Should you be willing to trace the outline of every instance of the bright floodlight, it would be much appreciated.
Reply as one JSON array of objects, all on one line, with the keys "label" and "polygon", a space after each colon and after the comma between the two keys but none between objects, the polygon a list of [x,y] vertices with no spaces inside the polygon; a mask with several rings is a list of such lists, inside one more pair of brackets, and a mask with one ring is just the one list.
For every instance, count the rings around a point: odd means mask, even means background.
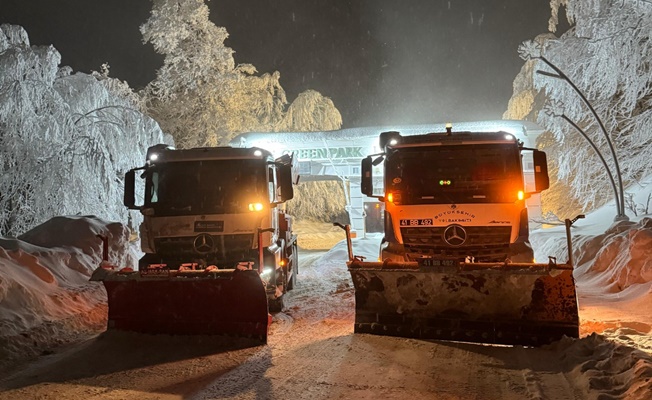
[{"label": "bright floodlight", "polygon": [[154,161],[158,159],[158,154],[155,153],[151,154],[150,159],[150,160]]},{"label": "bright floodlight", "polygon": [[255,150],[254,152],[254,156],[257,156],[258,157],[262,155],[262,152],[259,150]]},{"label": "bright floodlight", "polygon": [[399,142],[395,139],[391,139],[389,142],[390,146],[391,144],[392,146],[397,144]]},{"label": "bright floodlight", "polygon": [[514,136],[510,134],[506,134],[505,137],[506,140],[513,140],[514,138]]}]

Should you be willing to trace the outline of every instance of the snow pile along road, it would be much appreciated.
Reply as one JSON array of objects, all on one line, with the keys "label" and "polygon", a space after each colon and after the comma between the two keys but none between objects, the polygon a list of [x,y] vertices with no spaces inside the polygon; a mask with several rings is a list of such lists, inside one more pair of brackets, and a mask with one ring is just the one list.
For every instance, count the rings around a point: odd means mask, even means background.
[{"label": "snow pile along road", "polygon": [[41,353],[47,353],[53,347],[71,342],[104,329],[106,322],[106,295],[101,283],[88,282],[90,275],[102,259],[102,242],[96,235],[107,236],[112,245],[109,249],[109,257],[122,261],[127,253],[127,230],[122,224],[108,223],[97,218],[80,216],[76,217],[56,217],[15,239],[0,238],[0,371],[19,358],[30,358]]},{"label": "snow pile along road", "polygon": [[590,394],[586,398],[607,399],[648,400],[652,391],[652,356],[632,347],[615,343],[604,336],[594,333],[579,340],[564,339],[550,346],[551,350],[558,352],[560,361],[569,372],[567,373],[576,386],[583,388],[583,393]]},{"label": "snow pile along road", "polygon": [[[652,355],[652,218],[643,216],[637,220],[613,222],[614,211],[608,206],[576,222],[571,229],[573,244],[574,271],[580,308],[580,332],[582,336],[597,333],[613,341],[648,352]],[[549,256],[555,256],[560,262],[568,259],[564,227],[557,227],[533,232],[531,238],[537,260],[545,260]]]},{"label": "snow pile along road", "polygon": [[643,218],[639,222],[627,221],[620,221],[611,226],[605,233],[583,241],[579,249],[577,258],[578,268],[577,273],[583,276],[585,284],[593,282],[593,286],[602,288],[609,293],[619,293],[621,296],[631,291],[636,292],[642,295],[652,287],[652,218]]}]

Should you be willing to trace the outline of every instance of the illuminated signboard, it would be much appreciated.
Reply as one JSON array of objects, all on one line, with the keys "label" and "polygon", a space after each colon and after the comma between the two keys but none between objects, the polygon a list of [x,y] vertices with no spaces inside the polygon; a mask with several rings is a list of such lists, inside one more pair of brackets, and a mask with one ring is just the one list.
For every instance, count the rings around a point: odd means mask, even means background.
[{"label": "illuminated signboard", "polygon": [[[339,159],[350,158],[358,158],[360,159],[365,157],[362,150],[362,147],[333,147],[331,148],[298,149],[294,151],[295,155],[300,159],[310,159],[314,160],[335,158]],[[286,151],[284,153],[290,154],[293,151]]]}]

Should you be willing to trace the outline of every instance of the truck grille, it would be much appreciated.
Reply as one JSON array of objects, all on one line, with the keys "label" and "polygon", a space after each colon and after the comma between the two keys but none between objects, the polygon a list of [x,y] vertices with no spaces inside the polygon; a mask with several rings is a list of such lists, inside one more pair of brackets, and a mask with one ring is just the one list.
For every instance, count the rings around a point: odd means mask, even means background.
[{"label": "truck grille", "polygon": [[206,254],[200,254],[195,251],[193,246],[196,236],[155,238],[156,253],[160,255],[177,259],[188,258],[200,258],[213,261],[223,261],[225,258],[225,249],[227,249],[231,258],[246,257],[250,252],[253,247],[253,234],[238,234],[236,235],[212,235],[214,246],[213,250]]},{"label": "truck grille", "polygon": [[467,234],[466,242],[458,247],[450,246],[444,239],[444,231],[447,227],[405,227],[400,229],[408,258],[413,259],[422,257],[443,258],[454,258],[462,261],[468,256],[474,257],[476,262],[483,262],[504,261],[508,256],[511,231],[511,227],[507,226],[493,227],[464,227]]}]

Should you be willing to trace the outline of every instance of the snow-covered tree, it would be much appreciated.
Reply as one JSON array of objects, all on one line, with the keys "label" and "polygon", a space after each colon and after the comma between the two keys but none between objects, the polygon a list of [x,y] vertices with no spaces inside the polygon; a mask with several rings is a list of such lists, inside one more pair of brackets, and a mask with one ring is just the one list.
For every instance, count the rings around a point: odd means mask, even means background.
[{"label": "snow-covered tree", "polygon": [[[223,44],[229,36],[225,28],[214,25],[209,19],[209,9],[203,0],[154,0],[150,19],[140,27],[144,42],[152,44],[157,52],[164,55],[164,65],[158,70],[156,79],[146,87],[144,94],[149,114],[159,122],[163,130],[173,135],[178,148],[227,145],[232,138],[243,132],[310,131],[324,131],[340,129],[342,123],[341,115],[330,99],[313,90],[302,92],[289,106],[280,81],[280,72],[267,73],[257,76],[257,69],[251,64],[236,65],[233,50]],[[302,183],[295,191],[295,199],[290,207],[296,216],[311,219],[330,218],[344,212],[343,182]],[[314,207],[315,201],[325,204],[320,215]]]},{"label": "snow-covered tree", "polygon": [[0,236],[15,236],[54,216],[77,214],[91,214],[114,221],[127,222],[127,212],[122,203],[122,180],[127,169],[142,164],[147,146],[161,142],[171,143],[171,138],[163,134],[155,121],[139,112],[136,97],[126,84],[100,74],[91,75],[79,73],[72,74],[69,67],[59,68],[60,54],[51,46],[30,46],[28,35],[21,26],[0,25],[0,191]]},{"label": "snow-covered tree", "polygon": [[[558,9],[564,5],[571,28],[558,38],[551,35],[541,35],[536,41],[523,43],[520,50],[528,61],[522,72],[532,84],[531,91],[524,85],[517,89],[505,117],[512,118],[528,114],[555,137],[546,143],[555,163],[559,178],[571,187],[571,194],[580,201],[584,209],[600,205],[614,198],[607,171],[586,139],[582,137],[564,117],[576,123],[599,149],[614,175],[616,169],[609,145],[596,119],[568,82],[535,71],[555,72],[538,57],[543,57],[562,71],[587,98],[602,122],[614,146],[625,186],[652,172],[652,68],[652,43],[649,36],[652,31],[652,2],[631,0],[552,0],[551,4],[552,14],[549,28],[554,32],[558,22]],[[528,98],[531,102],[531,112],[526,112]]]},{"label": "snow-covered tree", "polygon": [[[544,132],[539,138],[537,143],[539,148],[549,153],[548,163],[551,180],[551,187],[541,194],[543,216],[553,221],[574,216],[582,212],[583,206],[573,196],[569,197],[570,187],[566,181],[557,179],[559,169],[556,155],[561,151],[558,142],[550,132]],[[534,87],[535,72],[538,67],[536,60],[527,60],[513,83],[514,90],[506,111],[503,115],[503,119],[537,121],[537,116],[546,103],[546,95]],[[547,40],[556,38],[552,33],[538,35],[534,40],[537,43],[543,43]]]},{"label": "snow-covered tree", "polygon": [[144,93],[149,112],[161,125],[162,129],[172,134],[178,147],[188,147],[210,145],[224,145],[239,133],[251,131],[306,130],[327,130],[338,129],[341,125],[341,116],[330,100],[313,91],[302,93],[286,112],[287,102],[284,90],[280,84],[280,75],[277,71],[256,76],[257,69],[249,64],[236,65],[233,55],[234,51],[223,43],[229,36],[225,28],[215,26],[209,19],[209,9],[203,0],[187,0],[183,2],[172,0],[154,0],[150,19],[140,27],[144,42],[152,44],[157,52],[164,55],[164,65],[158,70],[156,79],[147,86]]},{"label": "snow-covered tree", "polygon": [[294,198],[285,205],[288,213],[300,220],[305,220],[323,222],[332,222],[349,223],[348,216],[346,209],[346,199],[343,185],[341,181],[309,181],[300,183],[294,192]]},{"label": "snow-covered tree", "polygon": [[323,96],[319,92],[312,90],[308,90],[299,94],[298,96],[288,108],[279,127],[279,130],[290,131],[326,131],[339,129],[342,125],[342,121],[341,116],[335,107],[331,99]]}]

